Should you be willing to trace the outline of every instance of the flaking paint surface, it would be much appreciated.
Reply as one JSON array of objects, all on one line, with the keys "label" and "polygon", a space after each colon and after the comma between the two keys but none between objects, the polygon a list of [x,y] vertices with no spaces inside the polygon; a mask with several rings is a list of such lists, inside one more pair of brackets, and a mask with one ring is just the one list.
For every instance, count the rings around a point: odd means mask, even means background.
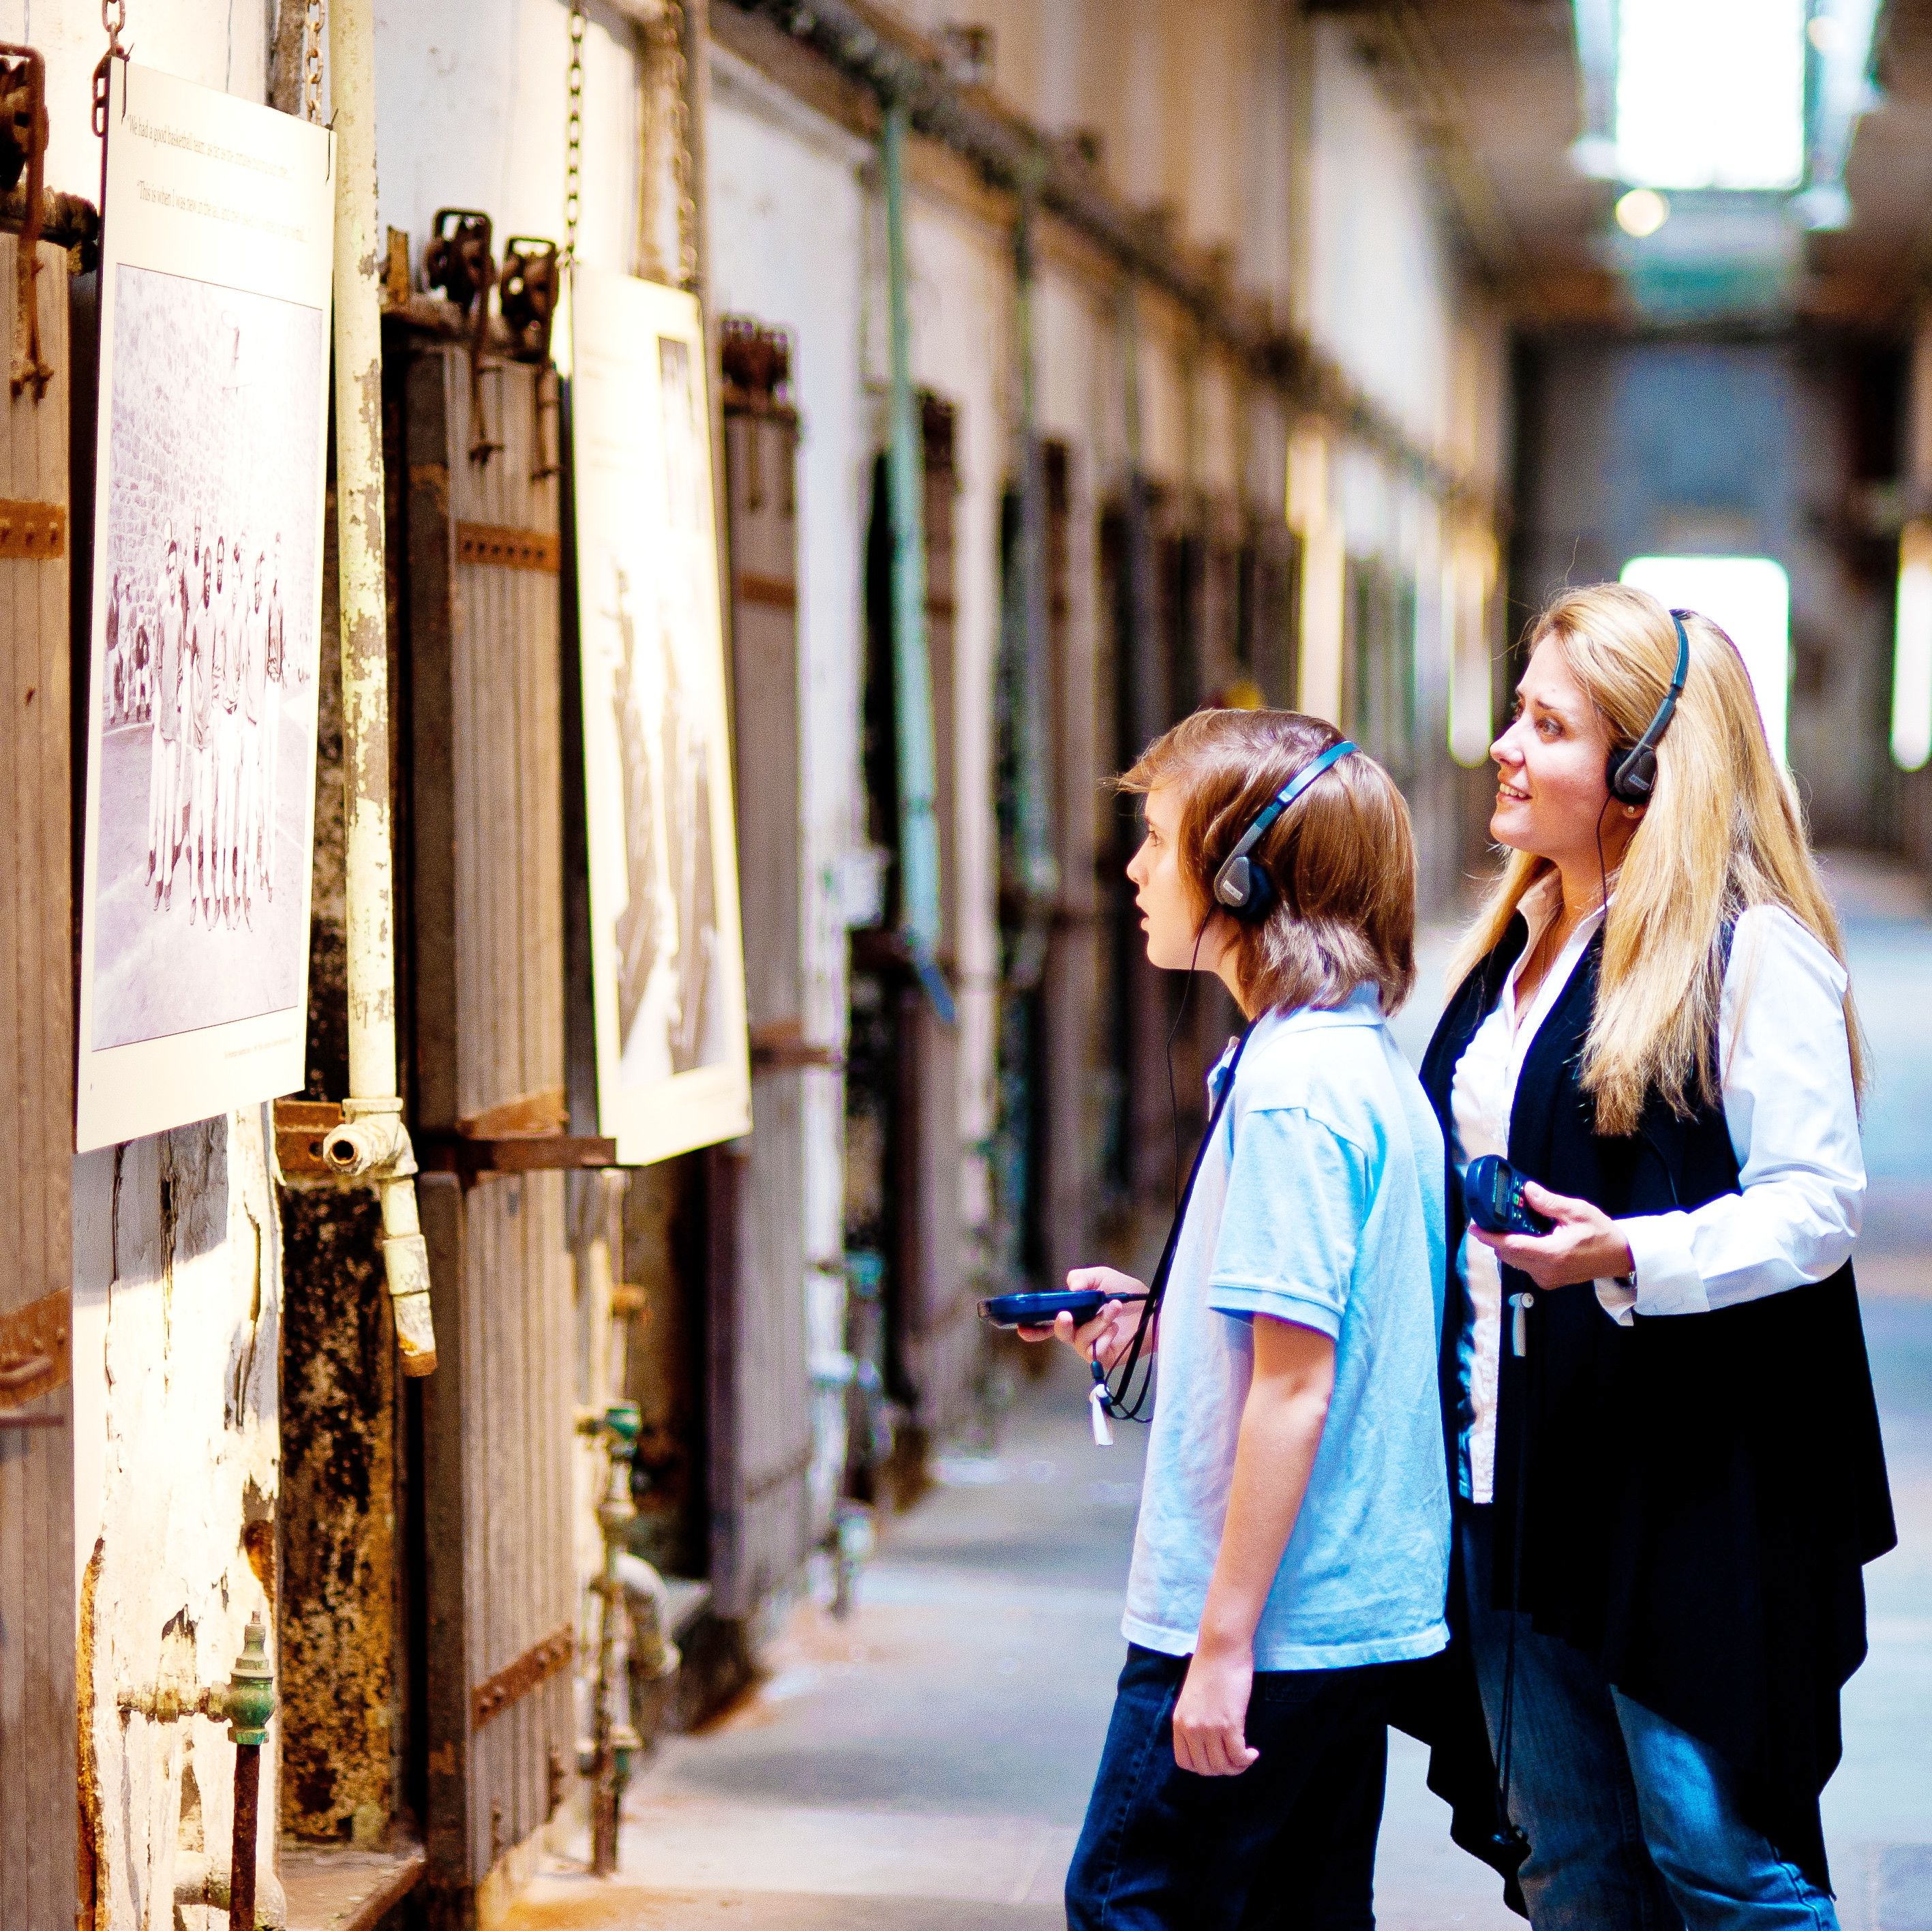
[{"label": "flaking paint surface", "polygon": [[[280,1230],[266,1150],[267,1109],[230,1114],[76,1160],[75,1170],[76,1422],[82,1464],[99,1473],[76,1493],[76,1546],[91,1553],[82,1579],[80,1707],[83,1878],[92,1878],[92,1931],[141,1931],[171,1925],[174,1866],[184,1828],[224,1843],[231,1831],[233,1754],[224,1726],[198,1716],[165,1725],[118,1710],[118,1693],[168,1681],[184,1689],[227,1678],[254,1613],[274,1629],[272,1539],[263,1540],[278,1495],[278,1368],[280,1304]],[[279,1722],[263,1762],[263,1815],[274,1816]],[[184,1816],[184,1784],[190,1773],[198,1798]]]}]

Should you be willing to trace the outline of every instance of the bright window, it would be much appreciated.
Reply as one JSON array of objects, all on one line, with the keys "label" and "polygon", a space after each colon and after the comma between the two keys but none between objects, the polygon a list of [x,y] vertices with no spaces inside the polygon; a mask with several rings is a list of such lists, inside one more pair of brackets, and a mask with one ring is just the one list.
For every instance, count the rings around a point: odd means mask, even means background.
[{"label": "bright window", "polygon": [[1902,532],[1896,611],[1892,743],[1894,760],[1903,770],[1918,770],[1932,760],[1932,523],[1915,518]]},{"label": "bright window", "polygon": [[1628,184],[1665,189],[1790,190],[1798,186],[1804,173],[1806,0],[1619,0],[1616,14],[1616,143],[1618,176]]},{"label": "bright window", "polygon": [[1632,559],[1624,566],[1621,579],[1655,595],[1666,607],[1693,609],[1719,625],[1736,643],[1753,683],[1769,743],[1780,765],[1786,761],[1790,671],[1790,596],[1787,574],[1778,563],[1767,558],[1651,555]]}]

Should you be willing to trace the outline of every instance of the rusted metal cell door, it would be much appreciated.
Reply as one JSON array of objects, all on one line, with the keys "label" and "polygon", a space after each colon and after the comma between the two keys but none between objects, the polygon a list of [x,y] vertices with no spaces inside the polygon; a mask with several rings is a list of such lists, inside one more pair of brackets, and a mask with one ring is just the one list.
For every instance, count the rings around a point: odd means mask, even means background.
[{"label": "rusted metal cell door", "polygon": [[[974,1311],[974,1283],[962,1248],[959,1035],[915,985],[900,990],[898,1122],[893,1163],[902,1203],[897,1227],[902,1364],[912,1395],[913,1423],[932,1442],[968,1418],[980,1356],[980,1334]],[[927,569],[927,623],[936,750],[936,803],[940,827],[941,884],[948,969],[962,926],[958,861],[958,785],[956,752],[958,417],[955,407],[930,394],[921,397]]]},{"label": "rusted metal cell door", "polygon": [[[68,257],[63,248],[42,245],[30,287],[48,380],[0,388],[0,1108],[9,1125],[9,1158],[0,1165],[0,1237],[9,1263],[0,1273],[0,1925],[70,1926],[76,1913],[74,1499],[71,1411],[70,1197],[74,1138],[69,652]],[[0,338],[10,373],[26,366],[17,237],[0,234]]]},{"label": "rusted metal cell door", "polygon": [[784,338],[744,323],[725,325],[724,428],[732,605],[730,627],[736,762],[740,775],[739,832],[754,1128],[743,1152],[721,1152],[714,1159],[713,1212],[732,1217],[732,1237],[716,1248],[710,1302],[711,1583],[716,1613],[742,1618],[796,1571],[812,1541],[808,1482],[813,1446],[806,1332],[806,1158],[802,1091],[808,1068],[836,1065],[836,1050],[806,1036],[802,924],[802,812],[796,559],[796,414],[776,393],[785,380]]},{"label": "rusted metal cell door", "polygon": [[563,1171],[485,1172],[506,1141],[528,1153],[563,1126],[564,1022],[559,488],[539,411],[555,380],[546,366],[495,362],[473,386],[466,350],[415,328],[397,328],[388,350],[405,362],[391,473],[404,480],[399,582],[409,730],[410,981],[414,1119],[426,1167],[422,1196],[444,1350],[437,1374],[423,1383],[427,1839],[431,1884],[445,1893],[470,1888],[551,1814],[575,1751],[570,1671],[578,1611],[573,1542],[574,1289]]},{"label": "rusted metal cell door", "polygon": [[[548,368],[514,362],[487,365],[476,392],[484,421],[476,424],[467,352],[411,334],[403,432],[407,446],[406,607],[411,719],[416,1116],[424,1129],[482,1139],[561,1132],[566,1117],[561,997],[563,969],[559,481],[552,458],[554,413],[538,418],[556,380]],[[503,446],[484,458],[470,453],[484,437]]]}]

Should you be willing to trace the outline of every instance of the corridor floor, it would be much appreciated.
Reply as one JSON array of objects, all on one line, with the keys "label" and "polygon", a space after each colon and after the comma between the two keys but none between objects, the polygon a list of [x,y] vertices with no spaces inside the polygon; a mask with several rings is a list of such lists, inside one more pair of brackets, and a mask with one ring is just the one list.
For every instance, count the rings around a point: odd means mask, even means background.
[{"label": "corridor floor", "polygon": [[[808,1602],[796,1608],[770,1653],[771,1674],[756,1695],[706,1733],[670,1740],[631,1791],[617,1878],[599,1882],[557,1857],[510,1917],[514,1931],[603,1926],[669,1931],[1047,1931],[1064,1922],[1058,1899],[1102,1738],[1122,1647],[1117,1626],[1138,1486],[1139,1431],[1104,1452],[1090,1443],[1077,1365],[1064,1355],[1051,1380],[1028,1385],[1000,1430],[997,1453],[944,1458],[939,1489],[890,1527],[846,1622]],[[1892,874],[1840,866],[1834,882],[1850,923],[1856,978],[1876,1075],[1866,1125],[1873,1192],[1860,1263],[1902,1545],[1868,1572],[1872,1655],[1846,1695],[1846,1761],[1827,1793],[1826,1815],[1845,1931],[1932,1931],[1932,926],[1924,903]],[[1396,1737],[1377,1881],[1378,1920],[1396,1931],[1513,1926],[1490,1874],[1447,1843],[1444,1809],[1424,1788],[1420,1749]]]}]

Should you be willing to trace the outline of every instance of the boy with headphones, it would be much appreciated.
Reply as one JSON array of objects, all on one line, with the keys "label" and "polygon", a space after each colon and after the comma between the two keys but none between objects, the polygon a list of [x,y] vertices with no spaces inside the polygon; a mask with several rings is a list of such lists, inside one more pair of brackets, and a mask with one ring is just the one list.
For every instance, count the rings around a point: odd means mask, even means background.
[{"label": "boy with headphones", "polygon": [[[1094,1363],[1097,1404],[1122,1416],[1139,1412],[1126,1385],[1158,1343],[1160,1383],[1123,1629],[1130,1647],[1066,1897],[1072,1931],[1235,1926],[1280,1917],[1292,1897],[1298,1924],[1367,1928],[1386,1764],[1386,1722],[1401,1668],[1444,1647],[1449,1511],[1435,1389],[1444,1240],[1443,1143],[1431,1109],[1384,1023],[1412,986],[1414,861],[1408,810],[1388,774],[1320,720],[1285,712],[1204,711],[1157,739],[1120,783],[1146,797],[1146,838],[1129,867],[1152,964],[1219,975],[1249,1020],[1210,1078],[1210,1123],[1148,1299],[1112,1301],[1078,1332],[1065,1314],[1052,1331]],[[1140,1284],[1108,1268],[1076,1269],[1069,1286],[1138,1296]]]}]

